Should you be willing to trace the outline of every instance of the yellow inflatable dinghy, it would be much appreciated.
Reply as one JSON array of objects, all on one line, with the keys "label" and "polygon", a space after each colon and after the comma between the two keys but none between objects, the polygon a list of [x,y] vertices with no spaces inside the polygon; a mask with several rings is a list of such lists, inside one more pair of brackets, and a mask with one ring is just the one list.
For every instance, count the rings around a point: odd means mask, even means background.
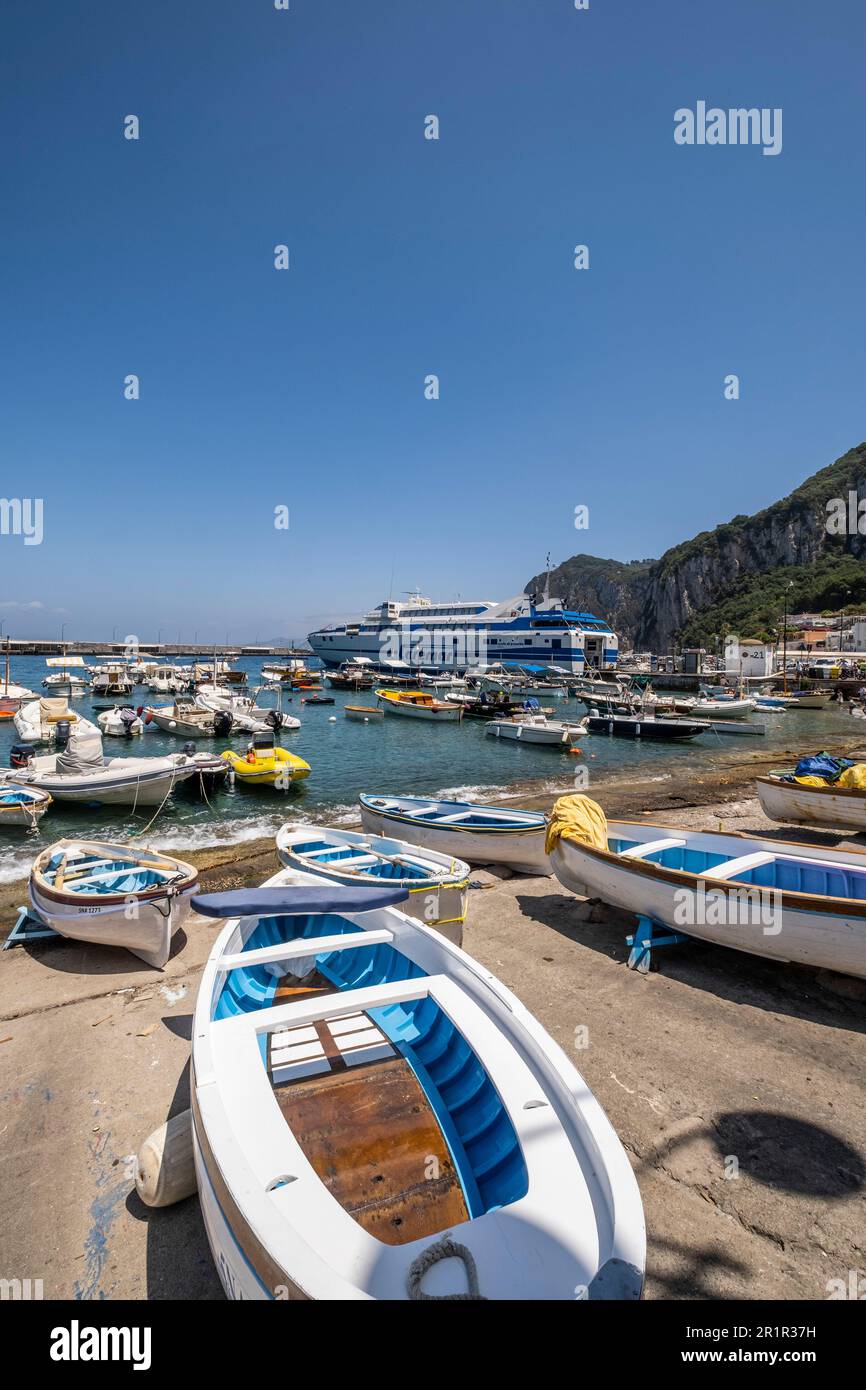
[{"label": "yellow inflatable dinghy", "polygon": [[285,749],[263,739],[255,739],[245,755],[240,755],[230,750],[224,752],[221,757],[229,763],[237,778],[250,785],[269,785],[284,789],[293,782],[309,776],[311,769],[306,761]]}]

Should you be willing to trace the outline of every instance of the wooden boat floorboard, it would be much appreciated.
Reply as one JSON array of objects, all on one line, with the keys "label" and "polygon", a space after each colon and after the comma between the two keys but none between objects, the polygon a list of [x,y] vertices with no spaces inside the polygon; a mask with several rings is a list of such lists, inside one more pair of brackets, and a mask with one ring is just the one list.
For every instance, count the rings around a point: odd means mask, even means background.
[{"label": "wooden boat floorboard", "polygon": [[[325,1074],[273,1085],[279,1107],[305,1154],[328,1191],[367,1233],[392,1246],[431,1236],[470,1219],[462,1188],[443,1136],[423,1090],[407,1060],[398,1054],[376,1061],[348,1067],[333,1045],[324,1048],[333,1069]],[[318,1035],[325,1044],[324,1029]]]}]

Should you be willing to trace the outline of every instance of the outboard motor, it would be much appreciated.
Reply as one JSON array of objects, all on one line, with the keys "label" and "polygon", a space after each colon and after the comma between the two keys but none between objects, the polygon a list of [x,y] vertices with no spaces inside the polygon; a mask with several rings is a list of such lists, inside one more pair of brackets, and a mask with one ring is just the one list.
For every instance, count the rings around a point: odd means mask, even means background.
[{"label": "outboard motor", "polygon": [[230,732],[234,721],[232,713],[221,711],[214,713],[214,732],[217,737],[226,737]]},{"label": "outboard motor", "polygon": [[191,758],[196,754],[196,745],[190,741],[183,745],[183,751],[185,755]]},{"label": "outboard motor", "polygon": [[71,730],[71,722],[68,720],[59,720],[55,727],[55,746],[58,748],[65,748],[69,741]]},{"label": "outboard motor", "polygon": [[123,724],[126,737],[131,737],[132,726],[138,717],[136,710],[130,707],[125,707],[120,710],[120,718]]},{"label": "outboard motor", "polygon": [[278,731],[282,728],[284,720],[284,716],[281,711],[274,710],[267,715],[265,721],[273,730]]},{"label": "outboard motor", "polygon": [[11,747],[9,757],[10,767],[19,769],[27,767],[35,755],[34,749],[31,746],[22,744],[15,744]]}]

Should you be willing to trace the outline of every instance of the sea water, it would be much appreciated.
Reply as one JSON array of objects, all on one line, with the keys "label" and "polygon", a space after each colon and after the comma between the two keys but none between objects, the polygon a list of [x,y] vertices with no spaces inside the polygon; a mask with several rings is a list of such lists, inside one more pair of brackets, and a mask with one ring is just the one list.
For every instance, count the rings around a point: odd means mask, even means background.
[{"label": "sea water", "polygon": [[[446,796],[455,799],[484,799],[505,794],[516,806],[527,793],[585,791],[591,795],[594,783],[629,777],[664,780],[749,755],[799,750],[805,753],[857,736],[861,726],[842,708],[753,713],[748,722],[766,726],[765,738],[704,734],[694,741],[667,744],[588,734],[579,739],[580,752],[489,737],[484,721],[436,722],[392,716],[377,717],[366,723],[345,718],[345,704],[376,706],[375,691],[330,691],[335,705],[306,705],[303,691],[282,691],[282,709],[302,721],[299,731],[282,730],[277,741],[310,763],[310,776],[281,793],[270,787],[227,786],[209,794],[207,801],[191,791],[197,779],[174,792],[153,820],[157,807],[82,807],[56,801],[34,831],[7,829],[0,840],[0,882],[24,875],[38,849],[61,837],[79,834],[91,838],[125,839],[147,829],[146,844],[179,852],[270,837],[286,818],[345,824],[356,821],[358,793]],[[141,736],[125,739],[106,737],[102,743],[107,757],[153,756],[182,751],[185,741],[150,725]],[[44,657],[13,657],[10,679],[43,695]],[[195,739],[196,751],[218,755],[229,747],[243,753],[249,737],[241,733],[226,739]],[[0,766],[8,767],[10,747],[19,741],[11,719],[0,721]],[[580,719],[586,710],[579,700],[555,700],[553,718]],[[261,659],[243,657],[236,665],[249,675],[245,694],[261,683]],[[127,703],[137,706],[172,703],[138,685]],[[96,723],[97,713],[88,694],[69,702],[76,712]],[[265,691],[260,702],[273,705],[276,697]],[[93,657],[89,664],[104,664],[106,657]]]}]

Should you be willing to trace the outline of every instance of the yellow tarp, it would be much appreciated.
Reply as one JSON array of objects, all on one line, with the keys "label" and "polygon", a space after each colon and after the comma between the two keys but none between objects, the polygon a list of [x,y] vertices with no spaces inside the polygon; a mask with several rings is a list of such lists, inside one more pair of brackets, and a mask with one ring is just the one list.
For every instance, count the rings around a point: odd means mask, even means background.
[{"label": "yellow tarp", "polygon": [[545,849],[548,854],[562,837],[587,844],[595,848],[606,850],[608,846],[606,817],[601,807],[586,795],[576,794],[559,798],[554,805],[547,831]]},{"label": "yellow tarp", "polygon": [[793,778],[795,782],[800,785],[816,787],[826,787],[829,783],[822,777],[807,775]]},{"label": "yellow tarp", "polygon": [[861,763],[854,765],[843,772],[834,785],[846,788],[866,789],[866,764]]}]

